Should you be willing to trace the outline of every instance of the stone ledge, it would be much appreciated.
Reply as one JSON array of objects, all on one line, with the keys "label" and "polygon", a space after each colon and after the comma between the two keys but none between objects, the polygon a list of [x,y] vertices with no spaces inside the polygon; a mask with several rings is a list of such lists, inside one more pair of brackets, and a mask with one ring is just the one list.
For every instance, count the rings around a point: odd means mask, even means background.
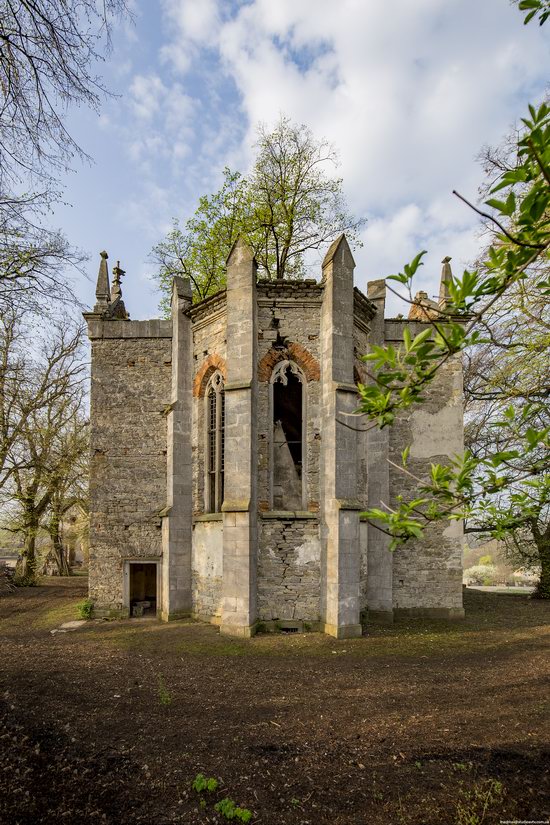
[{"label": "stone ledge", "polygon": [[225,383],[224,388],[225,392],[244,389],[248,389],[252,387],[252,381],[244,381],[242,382],[229,382]]},{"label": "stone ledge", "polygon": [[265,619],[259,618],[257,622],[258,632],[276,633],[280,633],[286,629],[291,628],[296,628],[298,633],[320,632],[321,624],[320,619]]},{"label": "stone ledge", "polygon": [[193,517],[193,523],[208,522],[219,522],[223,521],[223,512],[216,512],[210,513],[200,514]]},{"label": "stone ledge", "polygon": [[198,612],[192,612],[192,619],[197,622],[209,624],[220,627],[221,623],[221,615],[217,614],[205,614]]},{"label": "stone ledge", "polygon": [[250,501],[251,500],[247,499],[237,500],[225,500],[222,505],[222,513],[245,512],[250,512]]},{"label": "stone ledge", "polygon": [[333,382],[333,390],[337,391],[349,393],[357,395],[359,390],[355,384],[341,383],[337,382]]},{"label": "stone ledge", "polygon": [[336,506],[338,510],[364,511],[367,507],[363,503],[356,500],[340,499],[335,499]]},{"label": "stone ledge", "polygon": [[308,511],[268,511],[259,513],[262,519],[298,520],[303,520],[312,519],[318,520],[320,514]]},{"label": "stone ledge", "polygon": [[140,320],[104,320],[88,316],[88,335],[91,340],[106,339],[119,339],[150,338],[155,339],[172,337],[172,322],[162,319]]}]

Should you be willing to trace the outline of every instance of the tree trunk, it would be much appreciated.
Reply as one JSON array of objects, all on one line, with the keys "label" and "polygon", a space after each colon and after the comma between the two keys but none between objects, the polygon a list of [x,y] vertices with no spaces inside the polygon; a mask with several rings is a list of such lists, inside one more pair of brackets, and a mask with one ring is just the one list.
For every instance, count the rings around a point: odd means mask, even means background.
[{"label": "tree trunk", "polygon": [[541,568],[540,579],[533,595],[534,598],[550,600],[550,538],[549,531],[547,530],[542,534],[536,535],[535,540],[538,552]]},{"label": "tree trunk", "polygon": [[70,576],[71,572],[68,562],[67,555],[63,546],[60,525],[60,517],[55,511],[50,518],[49,528],[49,532],[52,542],[52,547],[59,576]]},{"label": "tree trunk", "polygon": [[25,586],[34,586],[37,582],[36,557],[36,535],[38,528],[37,524],[32,523],[27,526],[25,534],[24,546],[21,557],[17,563],[15,576],[17,584]]}]

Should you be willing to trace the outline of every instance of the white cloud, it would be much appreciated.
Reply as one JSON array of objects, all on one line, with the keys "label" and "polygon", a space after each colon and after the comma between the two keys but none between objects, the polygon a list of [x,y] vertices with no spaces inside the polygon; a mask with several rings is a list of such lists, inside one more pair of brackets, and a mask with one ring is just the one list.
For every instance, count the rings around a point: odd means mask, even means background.
[{"label": "white cloud", "polygon": [[145,120],[150,120],[158,113],[161,103],[165,97],[167,90],[161,78],[157,75],[143,75],[137,74],[132,81],[129,90],[131,97],[131,103],[134,111],[138,118]]},{"label": "white cloud", "polygon": [[316,135],[329,137],[340,150],[342,175],[350,204],[359,214],[376,213],[365,231],[365,248],[357,252],[359,281],[365,281],[360,271],[379,276],[393,272],[424,246],[430,249],[430,275],[426,265],[418,284],[437,283],[440,258],[449,253],[461,266],[476,255],[477,243],[474,216],[450,194],[455,187],[474,200],[482,174],[474,159],[484,143],[499,141],[526,104],[525,90],[543,89],[549,61],[544,41],[536,26],[524,28],[516,8],[508,8],[499,0],[419,0],[395,0],[390,11],[384,0],[341,0],[337,4],[329,0],[256,0],[241,7],[235,18],[219,29],[219,48],[225,70],[235,79],[250,127],[246,141],[253,142],[253,125],[259,121],[273,122],[281,111],[311,127]]},{"label": "white cloud", "polygon": [[197,196],[217,186],[225,163],[246,170],[252,159],[257,122],[273,123],[281,112],[309,126],[317,137],[326,137],[338,148],[342,163],[339,169],[351,209],[370,218],[364,233],[365,248],[356,251],[358,284],[364,288],[367,277],[381,277],[394,272],[422,248],[430,249],[416,287],[436,292],[441,258],[449,253],[457,271],[476,255],[476,217],[450,193],[454,187],[474,201],[482,173],[475,159],[483,144],[498,142],[531,100],[544,91],[549,64],[545,40],[537,25],[524,27],[517,9],[499,0],[396,0],[389,7],[386,0],[253,0],[233,5],[207,0],[161,0],[163,40],[158,45],[158,66],[147,67],[133,58],[135,74],[129,88],[129,120],[123,130],[129,154],[153,188],[162,177],[163,196],[144,206],[135,219],[163,224],[180,208],[184,217],[194,211]]},{"label": "white cloud", "polygon": [[216,0],[177,0],[164,0],[163,5],[165,12],[178,29],[180,34],[185,40],[206,45],[214,41],[219,25],[218,5]]}]

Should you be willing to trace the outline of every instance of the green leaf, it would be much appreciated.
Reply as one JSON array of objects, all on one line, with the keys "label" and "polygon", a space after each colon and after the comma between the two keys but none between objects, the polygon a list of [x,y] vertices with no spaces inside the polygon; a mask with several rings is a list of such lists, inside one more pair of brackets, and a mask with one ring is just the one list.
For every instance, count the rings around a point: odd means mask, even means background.
[{"label": "green leaf", "polygon": [[431,327],[429,327],[423,331],[416,336],[413,341],[408,351],[416,350],[422,344],[428,340],[432,336],[432,331]]}]

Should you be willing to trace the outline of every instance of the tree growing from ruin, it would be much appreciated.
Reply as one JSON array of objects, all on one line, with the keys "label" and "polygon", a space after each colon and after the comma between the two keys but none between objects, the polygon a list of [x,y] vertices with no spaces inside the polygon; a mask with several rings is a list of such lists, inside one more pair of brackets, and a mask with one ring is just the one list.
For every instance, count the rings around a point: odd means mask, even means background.
[{"label": "tree growing from ruin", "polygon": [[223,173],[223,184],[217,192],[200,198],[198,207],[194,214],[182,227],[177,219],[173,219],[173,224],[165,239],[155,246],[152,255],[158,266],[158,278],[162,296],[160,307],[165,315],[169,315],[173,277],[177,275],[190,278],[195,300],[201,300],[216,292],[225,285],[225,262],[237,237],[245,232],[245,221],[247,193],[247,181],[237,172],[232,172],[226,167]]},{"label": "tree growing from ruin", "polygon": [[310,257],[345,231],[351,245],[361,245],[359,236],[366,220],[352,216],[346,205],[341,179],[332,175],[338,164],[338,154],[326,140],[317,140],[306,126],[292,123],[288,117],[282,117],[271,132],[265,125],[258,126],[257,153],[251,173],[247,177],[225,168],[222,187],[216,194],[201,197],[196,213],[182,226],[176,219],[166,238],[153,248],[153,259],[158,265],[157,275],[163,298],[160,306],[167,311],[173,275],[185,275],[191,278],[195,300],[201,300],[225,286],[225,263],[237,236],[242,236],[252,248],[262,277],[273,279],[302,278],[306,274]]}]

